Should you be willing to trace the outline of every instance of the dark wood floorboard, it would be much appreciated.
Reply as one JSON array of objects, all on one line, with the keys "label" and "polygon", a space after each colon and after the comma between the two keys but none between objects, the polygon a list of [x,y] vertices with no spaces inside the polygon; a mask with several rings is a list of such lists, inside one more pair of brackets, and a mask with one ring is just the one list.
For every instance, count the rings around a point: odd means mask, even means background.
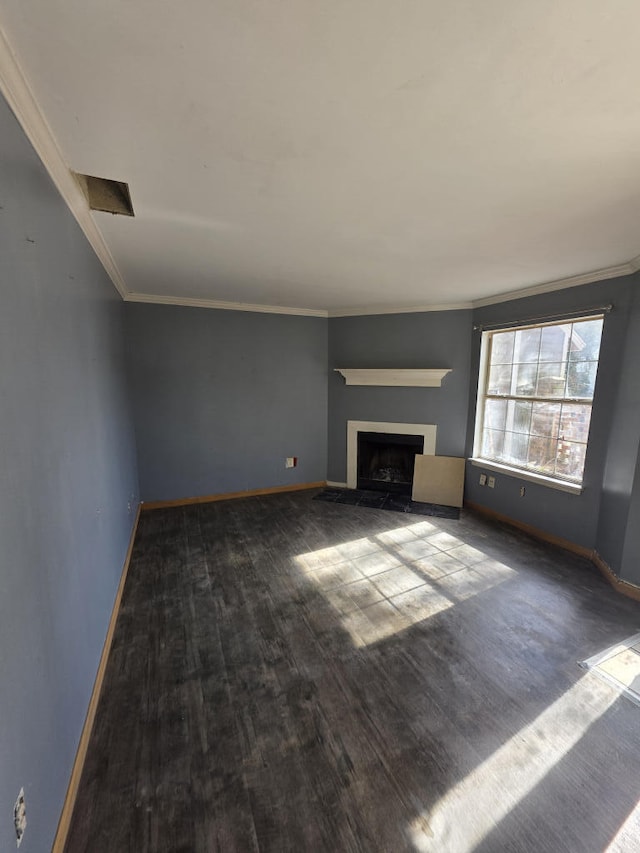
[{"label": "dark wood floorboard", "polygon": [[640,605],[614,593],[588,562],[468,513],[454,521],[311,501],[311,493],[294,493],[143,512],[67,846],[66,853],[250,851],[367,851],[452,851],[640,851],[640,844],[640,709],[576,663],[640,630]]}]

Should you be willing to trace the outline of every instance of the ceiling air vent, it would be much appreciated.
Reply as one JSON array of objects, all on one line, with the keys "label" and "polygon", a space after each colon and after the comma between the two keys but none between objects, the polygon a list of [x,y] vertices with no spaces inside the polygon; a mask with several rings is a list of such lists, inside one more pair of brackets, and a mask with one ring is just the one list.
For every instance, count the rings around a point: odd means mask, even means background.
[{"label": "ceiling air vent", "polygon": [[78,173],[74,173],[88,201],[90,209],[119,215],[134,216],[128,183]]}]

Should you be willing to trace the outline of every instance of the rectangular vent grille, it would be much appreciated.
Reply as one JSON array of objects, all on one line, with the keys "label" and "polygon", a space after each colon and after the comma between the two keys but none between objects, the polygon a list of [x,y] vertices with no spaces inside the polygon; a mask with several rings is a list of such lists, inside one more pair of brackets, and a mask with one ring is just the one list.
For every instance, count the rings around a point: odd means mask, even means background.
[{"label": "rectangular vent grille", "polygon": [[134,216],[129,188],[127,183],[78,173],[74,174],[88,201],[90,209],[110,213],[117,215]]}]

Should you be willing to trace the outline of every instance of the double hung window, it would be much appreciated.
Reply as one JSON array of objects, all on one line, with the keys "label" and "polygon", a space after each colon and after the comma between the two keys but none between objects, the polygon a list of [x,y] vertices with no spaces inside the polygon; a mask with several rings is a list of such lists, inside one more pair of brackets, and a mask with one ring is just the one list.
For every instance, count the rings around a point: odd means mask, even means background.
[{"label": "double hung window", "polygon": [[506,328],[483,332],[474,451],[474,459],[538,475],[542,478],[578,486],[582,484],[604,316],[599,315],[543,324]]}]

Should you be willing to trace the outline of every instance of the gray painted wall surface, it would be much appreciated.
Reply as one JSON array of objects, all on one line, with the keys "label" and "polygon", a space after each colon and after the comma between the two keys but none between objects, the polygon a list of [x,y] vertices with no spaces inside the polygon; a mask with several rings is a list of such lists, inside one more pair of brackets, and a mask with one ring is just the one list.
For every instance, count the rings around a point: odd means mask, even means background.
[{"label": "gray painted wall surface", "polygon": [[[612,303],[616,306],[605,320],[584,477],[584,487],[581,495],[573,495],[521,480],[517,477],[495,473],[496,488],[479,487],[479,477],[484,469],[468,464],[464,498],[588,548],[596,546],[603,476],[612,424],[617,385],[623,358],[629,308],[634,284],[634,276],[620,279],[592,284],[485,307],[474,312],[474,323],[487,325],[580,310]],[[475,330],[473,342],[471,395],[469,412],[468,455],[472,452],[481,333]],[[518,492],[523,484],[527,491],[522,499]]]},{"label": "gray painted wall surface", "polygon": [[127,503],[137,503],[135,444],[126,385],[121,301],[3,100],[0,109],[0,537],[0,851],[15,849],[12,810],[21,785],[25,787],[28,825],[20,853],[41,853],[51,847],[102,649],[133,522]]},{"label": "gray painted wall surface", "polygon": [[622,561],[620,572],[621,578],[640,587],[640,453],[638,459],[635,470],[634,486],[630,498]]},{"label": "gray painted wall surface", "polygon": [[[346,482],[346,424],[348,420],[357,420],[436,424],[438,428],[436,452],[440,455],[464,456],[467,422],[471,328],[471,310],[456,311],[336,318],[329,320],[329,443],[328,480],[336,482]],[[441,388],[402,388],[346,386],[343,377],[333,371],[337,368],[452,368],[453,372],[445,377]]]},{"label": "gray painted wall surface", "polygon": [[640,583],[640,479],[638,475],[640,440],[640,299],[640,275],[636,275],[632,294],[633,298],[628,313],[628,324],[623,353],[623,361],[619,375],[602,489],[602,498],[596,547],[603,558],[620,576],[635,583]]},{"label": "gray painted wall surface", "polygon": [[[326,476],[327,389],[327,323],[325,319],[179,307],[130,304],[126,306],[131,380],[134,398],[141,491],[144,500],[163,500],[325,480]],[[283,463],[286,456],[299,456],[298,468],[286,470]]]},{"label": "gray painted wall surface", "polygon": [[[123,313],[128,341],[128,377],[132,393],[144,500],[166,499],[346,477],[346,423],[348,419],[437,423],[439,455],[471,453],[479,344],[469,311],[320,319],[122,303],[4,102],[0,106],[0,531],[0,810],[0,850],[13,848],[11,808],[21,786],[26,788],[28,827],[21,850],[28,853],[50,849],[90,695],[138,499],[135,446],[124,358]],[[640,584],[640,382],[640,302],[637,276],[489,306],[474,312],[474,322],[492,323],[581,309],[613,301],[616,307],[605,326],[583,494],[577,497],[526,483],[526,498],[519,498],[520,479],[497,474],[495,491],[477,485],[480,469],[467,466],[467,498],[588,547],[595,547],[622,577]],[[441,389],[347,387],[333,367],[452,367]],[[284,469],[287,454],[300,457],[297,469]]]}]

